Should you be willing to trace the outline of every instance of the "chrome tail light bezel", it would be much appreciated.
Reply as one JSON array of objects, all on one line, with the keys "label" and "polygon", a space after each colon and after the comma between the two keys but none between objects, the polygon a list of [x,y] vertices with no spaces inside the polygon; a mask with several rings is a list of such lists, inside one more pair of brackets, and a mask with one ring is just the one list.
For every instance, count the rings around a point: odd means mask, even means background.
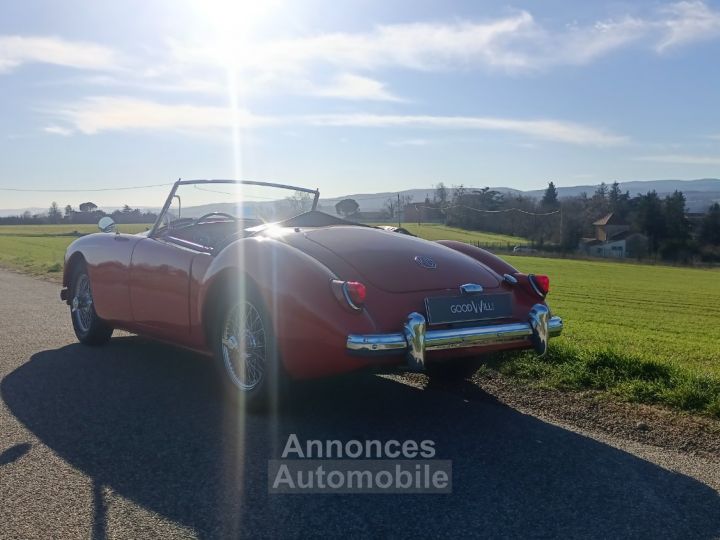
[{"label": "chrome tail light bezel", "polygon": [[528,274],[528,281],[530,285],[533,290],[539,297],[545,299],[550,290],[543,292],[536,280],[536,274]]},{"label": "chrome tail light bezel", "polygon": [[331,281],[331,288],[337,300],[343,305],[347,306],[351,311],[358,312],[362,311],[364,308],[364,302],[358,302],[352,298],[349,289],[349,281],[345,281],[335,279]]}]

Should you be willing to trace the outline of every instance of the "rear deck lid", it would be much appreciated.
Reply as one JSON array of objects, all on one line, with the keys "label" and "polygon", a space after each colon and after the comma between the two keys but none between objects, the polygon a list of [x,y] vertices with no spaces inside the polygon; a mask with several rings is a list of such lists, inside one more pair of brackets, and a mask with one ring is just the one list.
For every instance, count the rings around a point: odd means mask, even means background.
[{"label": "rear deck lid", "polygon": [[326,248],[355,268],[369,284],[386,291],[395,293],[456,288],[465,283],[475,283],[487,288],[497,287],[501,281],[497,275],[479,262],[461,253],[442,245],[403,234],[366,227],[330,227],[306,231],[306,238]]}]

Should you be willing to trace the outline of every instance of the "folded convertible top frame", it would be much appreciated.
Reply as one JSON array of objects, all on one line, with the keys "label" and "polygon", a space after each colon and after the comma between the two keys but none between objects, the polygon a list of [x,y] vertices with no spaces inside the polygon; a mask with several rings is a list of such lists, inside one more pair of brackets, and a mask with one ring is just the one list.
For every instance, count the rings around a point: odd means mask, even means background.
[{"label": "folded convertible top frame", "polygon": [[313,189],[283,184],[260,181],[221,179],[209,179],[187,180],[178,179],[174,184],[169,194],[155,223],[149,233],[151,238],[159,226],[162,218],[165,214],[170,206],[175,195],[178,187],[182,185],[190,185],[194,184],[198,185],[209,184],[230,184],[251,185],[280,188],[309,193],[314,195],[312,207],[312,212],[317,209],[320,194],[319,189]]}]

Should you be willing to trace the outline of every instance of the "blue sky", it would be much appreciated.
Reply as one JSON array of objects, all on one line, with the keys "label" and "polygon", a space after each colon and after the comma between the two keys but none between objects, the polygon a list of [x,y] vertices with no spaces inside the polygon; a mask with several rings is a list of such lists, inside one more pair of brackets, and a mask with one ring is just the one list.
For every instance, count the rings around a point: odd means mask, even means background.
[{"label": "blue sky", "polygon": [[[490,185],[529,189],[542,187],[551,179],[559,185],[595,184],[599,181],[720,177],[720,5],[709,2],[567,2],[290,1],[168,0],[111,2],[4,2],[0,7],[0,186],[28,189],[93,189],[169,182],[177,178],[238,177],[273,180],[319,188],[327,196],[431,186],[437,182],[478,186]],[[0,208],[76,204],[77,194],[0,191]],[[162,200],[161,189],[99,193],[93,198],[102,205],[156,205]]]}]

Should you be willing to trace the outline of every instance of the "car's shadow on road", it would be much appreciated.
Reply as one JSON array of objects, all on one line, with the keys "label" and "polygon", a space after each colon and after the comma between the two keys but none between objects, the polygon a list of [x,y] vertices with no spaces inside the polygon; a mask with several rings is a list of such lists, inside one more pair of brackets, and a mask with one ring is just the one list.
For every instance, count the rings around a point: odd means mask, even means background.
[{"label": "car's shadow on road", "polygon": [[[470,400],[445,392],[425,391],[369,374],[303,385],[282,413],[268,417],[236,415],[217,398],[218,387],[205,361],[189,353],[127,336],[97,350],[77,345],[41,352],[2,380],[0,391],[7,406],[45,445],[95,480],[96,492],[94,535],[101,538],[106,532],[106,506],[102,499],[102,485],[167,518],[193,528],[201,536],[264,535],[469,536],[578,536],[717,537],[720,533],[720,498],[714,490],[691,478],[668,471],[632,455],[520,413],[495,401],[480,390]],[[290,433],[305,439],[434,439],[438,458],[453,460],[453,493],[449,495],[268,495],[267,460],[279,455]]]}]

